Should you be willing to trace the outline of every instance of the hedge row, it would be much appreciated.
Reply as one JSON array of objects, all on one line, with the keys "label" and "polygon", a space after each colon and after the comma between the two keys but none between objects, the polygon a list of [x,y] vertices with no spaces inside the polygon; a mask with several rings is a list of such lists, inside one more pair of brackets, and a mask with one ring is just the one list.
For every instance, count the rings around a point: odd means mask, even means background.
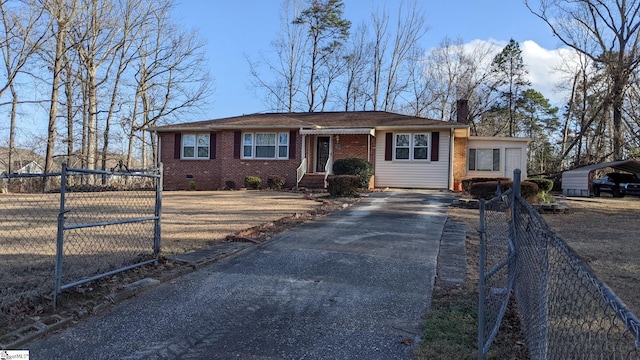
[{"label": "hedge row", "polygon": [[[497,190],[499,184],[502,192],[505,192],[513,186],[513,181],[510,180],[506,181],[490,181],[474,183],[468,192],[475,198],[491,199],[496,197]],[[521,184],[521,194],[524,199],[529,200],[533,199],[540,191],[538,186],[535,182],[523,181]]]}]

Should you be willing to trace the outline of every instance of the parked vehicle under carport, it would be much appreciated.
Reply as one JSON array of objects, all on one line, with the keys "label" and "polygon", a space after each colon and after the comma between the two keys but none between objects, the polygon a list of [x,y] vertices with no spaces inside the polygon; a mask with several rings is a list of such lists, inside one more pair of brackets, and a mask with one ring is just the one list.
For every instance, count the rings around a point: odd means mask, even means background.
[{"label": "parked vehicle under carport", "polygon": [[627,173],[608,173],[601,179],[595,179],[592,184],[593,193],[595,197],[599,197],[602,192],[608,192],[614,197],[623,197],[626,195],[636,195],[640,196],[640,180],[635,174]]}]

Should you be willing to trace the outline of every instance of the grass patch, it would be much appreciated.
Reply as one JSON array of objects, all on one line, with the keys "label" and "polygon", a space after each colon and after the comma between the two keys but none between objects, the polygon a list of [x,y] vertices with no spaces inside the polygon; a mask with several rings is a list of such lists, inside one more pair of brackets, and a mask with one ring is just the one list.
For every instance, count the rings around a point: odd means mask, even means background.
[{"label": "grass patch", "polygon": [[[431,307],[428,313],[422,341],[415,354],[417,360],[478,359],[478,320],[477,291],[471,286],[466,284],[460,287],[435,287]],[[484,359],[529,359],[514,302],[511,300],[497,336],[492,345],[488,354]]]},{"label": "grass patch", "polygon": [[[421,342],[414,354],[415,360],[463,359],[478,359],[478,292],[477,287],[478,281],[479,240],[477,231],[478,217],[478,210],[451,208],[448,216],[453,220],[465,225],[467,229],[466,245],[467,269],[465,283],[458,286],[443,286],[436,281],[434,289],[430,308],[425,317],[426,321]],[[529,359],[520,325],[517,309],[513,300],[509,304],[497,336],[484,359]]]},{"label": "grass patch", "polygon": [[463,288],[439,288],[434,290],[434,294],[430,310],[427,316],[427,324],[424,330],[422,341],[416,355],[416,359],[477,359],[477,301],[473,293]]}]

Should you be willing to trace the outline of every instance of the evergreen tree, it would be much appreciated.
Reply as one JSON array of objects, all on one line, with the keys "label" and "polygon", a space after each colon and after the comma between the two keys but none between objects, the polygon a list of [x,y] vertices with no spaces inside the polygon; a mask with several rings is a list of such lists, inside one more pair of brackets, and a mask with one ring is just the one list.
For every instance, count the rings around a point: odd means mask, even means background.
[{"label": "evergreen tree", "polygon": [[500,118],[505,118],[506,122],[502,128],[498,129],[496,135],[507,129],[507,135],[513,137],[518,132],[519,122],[518,115],[516,109],[517,103],[517,99],[521,97],[526,87],[531,86],[527,78],[528,73],[524,64],[522,57],[522,52],[517,42],[512,38],[508,45],[498,54],[494,58],[491,65],[491,72],[493,79],[491,89],[499,92],[499,103],[494,106],[494,111],[503,114]]},{"label": "evergreen tree", "polygon": [[552,134],[558,134],[560,126],[557,114],[559,108],[551,106],[548,99],[544,97],[541,93],[533,89],[527,89],[518,101],[518,111],[521,115],[522,121],[522,135],[533,139],[529,144],[529,173],[534,174],[541,174],[546,172],[559,170],[558,168],[559,162],[554,155],[552,143]]},{"label": "evergreen tree", "polygon": [[329,55],[342,45],[348,36],[351,22],[343,17],[344,4],[342,0],[310,0],[310,6],[306,9],[294,20],[294,24],[303,25],[307,27],[310,41],[311,52],[308,78],[308,86],[309,90],[308,97],[309,112],[314,111],[316,104],[316,94],[319,87],[319,80],[320,67],[329,60]]}]

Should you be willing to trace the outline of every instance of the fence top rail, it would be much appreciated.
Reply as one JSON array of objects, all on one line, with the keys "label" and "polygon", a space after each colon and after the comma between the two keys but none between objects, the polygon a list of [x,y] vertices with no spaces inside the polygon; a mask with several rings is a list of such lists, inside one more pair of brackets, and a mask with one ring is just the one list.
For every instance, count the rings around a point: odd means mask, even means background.
[{"label": "fence top rail", "polygon": [[[146,170],[147,172],[138,171],[132,172],[125,172],[100,170],[96,170],[73,168],[66,168],[67,173],[71,172],[78,173],[90,174],[105,175],[122,175],[131,176],[144,177],[159,178],[161,175],[157,172],[159,172],[158,168],[154,168],[152,169]],[[154,171],[156,173],[150,173]]]},{"label": "fence top rail", "polygon": [[31,174],[8,174],[2,173],[4,174],[0,174],[0,179],[4,179],[25,178],[33,178],[50,177],[61,176],[61,173],[51,173]]}]

